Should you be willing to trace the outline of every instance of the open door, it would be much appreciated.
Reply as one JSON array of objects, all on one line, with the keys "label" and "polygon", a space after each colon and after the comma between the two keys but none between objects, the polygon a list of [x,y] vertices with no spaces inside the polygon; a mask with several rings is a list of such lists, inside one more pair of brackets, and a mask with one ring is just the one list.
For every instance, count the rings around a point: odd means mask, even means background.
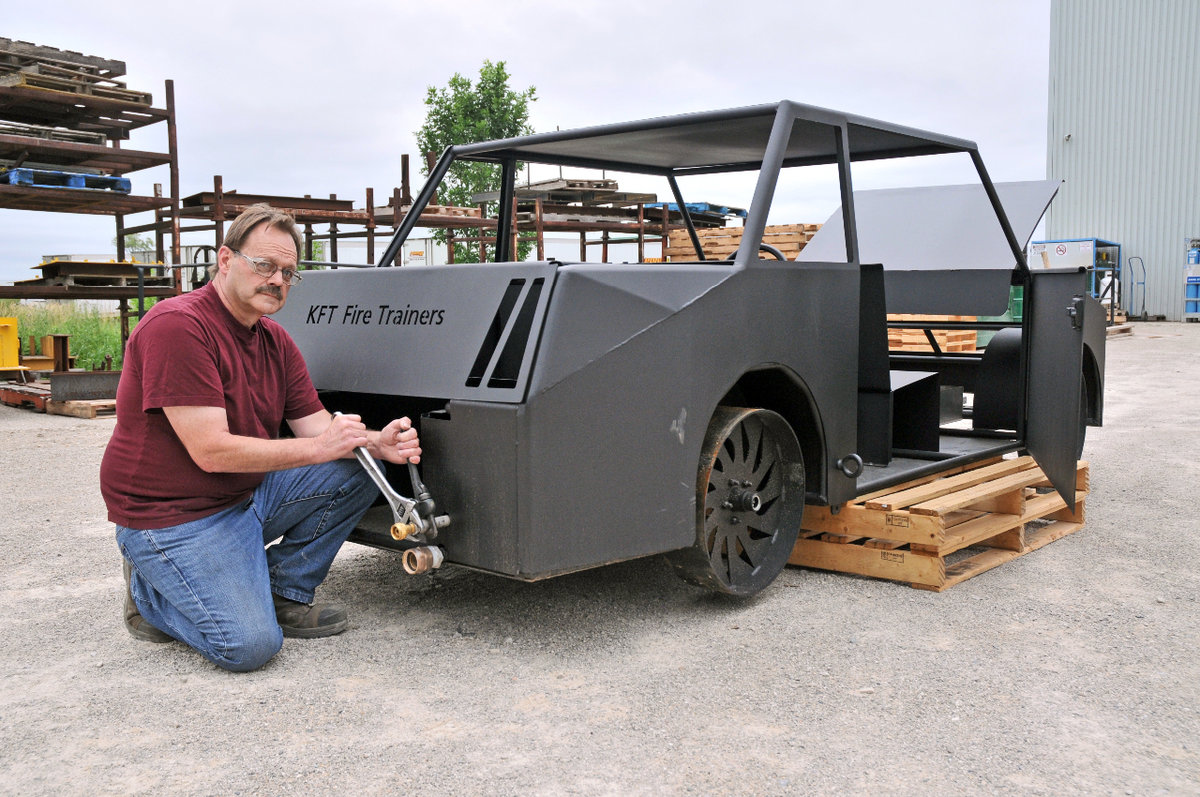
[{"label": "open door", "polygon": [[1087,294],[1086,270],[1031,271],[1031,286],[1026,299],[1028,354],[1025,437],[1026,447],[1071,509],[1075,507],[1075,476],[1082,429],[1080,420],[1081,384],[1084,329],[1084,298]]}]

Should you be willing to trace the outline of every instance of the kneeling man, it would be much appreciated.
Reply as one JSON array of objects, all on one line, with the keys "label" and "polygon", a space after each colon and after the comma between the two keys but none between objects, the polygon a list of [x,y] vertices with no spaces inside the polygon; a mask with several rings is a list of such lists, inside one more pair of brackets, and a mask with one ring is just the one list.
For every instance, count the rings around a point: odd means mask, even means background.
[{"label": "kneeling man", "polygon": [[[291,286],[299,281],[300,235],[291,216],[260,203],[248,209],[231,224],[210,283],[196,291],[158,302],[138,324],[128,341],[117,398],[117,423],[102,462],[100,480],[110,520],[115,523],[126,576],[125,623],[132,636],[145,641],[181,640],[224,669],[244,672],[260,667],[280,650],[283,637],[322,637],[342,632],[348,621],[341,607],[314,602],[314,589],[323,581],[338,550],[378,493],[352,452],[364,445],[375,458],[400,464],[419,461],[420,444],[408,418],[395,419],[380,431],[369,431],[357,415],[333,416],[321,405],[298,349],[285,330],[267,317],[284,306]],[[285,419],[295,438],[277,437]]]}]

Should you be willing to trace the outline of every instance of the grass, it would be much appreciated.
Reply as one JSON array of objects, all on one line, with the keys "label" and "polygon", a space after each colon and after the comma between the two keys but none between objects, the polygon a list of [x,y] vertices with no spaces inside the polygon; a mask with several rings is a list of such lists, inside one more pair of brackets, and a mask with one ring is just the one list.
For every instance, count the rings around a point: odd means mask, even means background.
[{"label": "grass", "polygon": [[113,369],[120,369],[122,357],[119,317],[115,314],[103,312],[94,307],[78,306],[73,303],[22,303],[16,300],[0,300],[0,317],[16,317],[22,353],[30,356],[29,344],[31,336],[39,347],[42,336],[53,334],[70,334],[69,351],[75,358],[75,367],[91,370],[103,365],[106,355],[111,355]]}]

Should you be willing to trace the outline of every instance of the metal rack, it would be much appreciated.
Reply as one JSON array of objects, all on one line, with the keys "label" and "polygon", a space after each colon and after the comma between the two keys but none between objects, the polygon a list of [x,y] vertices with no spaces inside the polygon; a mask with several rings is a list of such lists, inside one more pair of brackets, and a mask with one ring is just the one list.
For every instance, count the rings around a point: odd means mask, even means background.
[{"label": "metal rack", "polygon": [[[296,197],[244,193],[226,189],[221,175],[214,176],[212,190],[181,198],[179,216],[186,225],[179,232],[213,232],[213,252],[223,244],[225,225],[252,204],[262,201],[291,214],[302,229],[305,245],[302,261],[314,261],[314,241],[328,241],[327,258],[331,268],[339,264],[338,241],[366,238],[366,265],[376,265],[376,239],[391,235],[412,208],[407,155],[402,155],[402,181],[384,204],[376,204],[376,190],[366,187],[364,206],[356,208],[353,201],[332,195],[327,198],[310,196]],[[563,185],[551,196],[544,195],[544,183],[518,189],[514,199],[515,237],[523,234],[535,246],[538,260],[545,259],[545,234],[552,231],[579,234],[581,260],[586,261],[588,247],[601,246],[601,260],[608,260],[608,246],[636,242],[640,259],[647,243],[664,242],[668,231],[685,229],[680,212],[669,207],[647,208],[644,200],[654,200],[654,195],[631,195],[587,197],[576,181],[560,181]],[[415,225],[425,229],[448,229],[447,251],[449,262],[453,262],[454,243],[467,243],[483,247],[495,245],[497,220],[484,211],[499,195],[480,194],[475,207],[427,204]],[[161,222],[128,230],[133,233],[161,229]],[[701,222],[712,226],[723,222],[724,217],[715,215]]]},{"label": "metal rack", "polygon": [[[163,232],[170,231],[173,262],[179,260],[179,177],[173,80],[165,80],[165,107],[153,107],[149,93],[130,90],[117,79],[125,73],[124,62],[0,38],[0,166],[7,170],[25,168],[119,177],[132,172],[165,165],[170,169],[170,193],[164,196],[158,184],[151,196],[61,186],[0,184],[0,208],[32,211],[113,216],[116,225],[117,261],[125,261],[125,234],[145,228],[127,228],[125,216],[153,211],[157,216],[156,246],[159,262],[165,261]],[[139,296],[139,286],[129,284],[83,285],[43,278],[0,288],[0,298],[113,299],[120,303],[124,331],[129,313],[128,300]],[[133,130],[165,122],[167,143],[166,152],[132,150],[121,146]],[[166,296],[178,292],[178,278],[172,286],[141,287],[144,296]]]}]

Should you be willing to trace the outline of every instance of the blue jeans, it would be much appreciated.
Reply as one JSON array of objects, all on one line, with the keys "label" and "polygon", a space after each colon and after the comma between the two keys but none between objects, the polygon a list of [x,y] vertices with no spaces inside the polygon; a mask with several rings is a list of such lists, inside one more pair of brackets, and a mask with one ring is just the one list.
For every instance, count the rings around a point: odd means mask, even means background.
[{"label": "blue jeans", "polygon": [[237,672],[258,669],[281,649],[283,636],[275,616],[272,594],[309,604],[338,551],[379,492],[355,459],[268,473],[251,498],[205,518],[161,529],[139,530],[117,526],[117,542],[123,556],[132,563],[130,589],[140,614],[152,625],[191,646],[220,667]]}]

